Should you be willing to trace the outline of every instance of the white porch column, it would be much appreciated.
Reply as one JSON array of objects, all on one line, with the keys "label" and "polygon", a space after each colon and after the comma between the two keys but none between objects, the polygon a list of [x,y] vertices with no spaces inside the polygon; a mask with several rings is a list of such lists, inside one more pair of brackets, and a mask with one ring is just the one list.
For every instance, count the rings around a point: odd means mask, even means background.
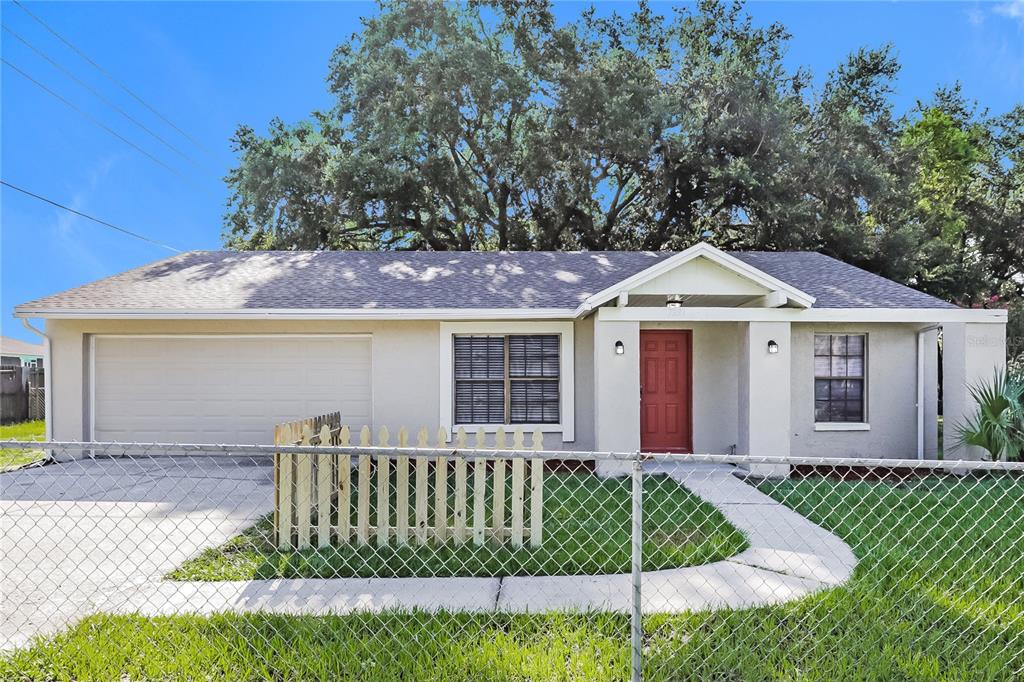
[{"label": "white porch column", "polygon": [[935,460],[938,456],[938,365],[939,361],[938,346],[938,331],[934,329],[923,334],[925,371],[924,376],[924,459]]},{"label": "white porch column", "polygon": [[959,446],[957,428],[976,411],[976,405],[968,389],[981,381],[991,381],[997,371],[1005,371],[1006,361],[1006,332],[1005,323],[945,323],[943,327],[943,410],[944,417],[943,442],[944,459],[981,460],[988,454],[980,448]]},{"label": "white porch column", "polygon": [[[786,456],[790,455],[791,420],[791,326],[789,322],[744,322],[739,325],[741,337],[739,353],[739,434],[738,453],[756,456]],[[750,473],[760,476],[785,477],[789,472],[789,465],[751,464]],[[770,340],[778,344],[778,353],[769,353],[768,347]]]},{"label": "white porch column", "polygon": [[[639,426],[640,422],[640,365],[639,361],[640,327],[638,321],[606,321],[596,320],[594,326],[594,364],[595,448],[599,451],[632,453],[640,448]],[[622,476],[628,474],[631,469],[629,462],[615,463],[598,461],[597,473],[602,476]],[[615,348],[617,341],[622,341],[625,352],[621,355],[616,355]]]}]

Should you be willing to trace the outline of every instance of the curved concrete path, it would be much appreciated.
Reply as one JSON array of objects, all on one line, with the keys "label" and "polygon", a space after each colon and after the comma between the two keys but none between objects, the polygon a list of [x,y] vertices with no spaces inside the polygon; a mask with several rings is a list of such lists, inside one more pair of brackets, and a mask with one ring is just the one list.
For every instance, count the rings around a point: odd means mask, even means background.
[{"label": "curved concrete path", "polygon": [[[573,610],[627,612],[631,607],[631,575],[481,578],[290,579],[228,582],[152,582],[111,595],[101,610],[152,615],[263,611],[298,614],[319,614],[396,609],[527,612]],[[678,464],[666,465],[650,464],[647,473],[665,473],[714,506],[748,538],[750,548],[728,559],[695,567],[644,572],[642,583],[643,610],[647,613],[672,613],[770,605],[798,599],[848,580],[857,562],[851,550],[842,540],[732,475],[734,468],[722,465]]]}]

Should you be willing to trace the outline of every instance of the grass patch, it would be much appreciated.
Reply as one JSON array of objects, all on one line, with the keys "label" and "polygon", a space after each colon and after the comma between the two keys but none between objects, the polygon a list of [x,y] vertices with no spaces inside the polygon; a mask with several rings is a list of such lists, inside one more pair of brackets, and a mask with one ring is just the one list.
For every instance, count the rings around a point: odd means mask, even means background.
[{"label": "grass patch", "polygon": [[[210,549],[176,569],[168,577],[175,580],[234,580],[278,578],[457,576],[566,575],[629,572],[631,487],[629,480],[603,480],[590,473],[546,473],[544,512],[544,542],[539,548],[514,548],[510,543],[491,540],[484,545],[430,542],[426,545],[377,544],[372,539],[370,545],[344,544],[336,547],[298,551],[279,551],[272,542],[272,521],[270,516],[217,548]],[[647,570],[703,564],[734,555],[746,547],[746,538],[715,509],[666,476],[649,476],[644,483],[645,530],[644,565]],[[449,485],[449,511],[454,505],[454,478]],[[467,509],[474,507],[471,490]],[[488,490],[488,509],[492,508],[490,501],[493,491]]]},{"label": "grass patch", "polygon": [[848,585],[788,605],[681,617],[654,616],[646,620],[660,673],[673,679],[807,680],[1024,680],[1024,478],[1017,476],[956,477],[939,475],[902,482],[845,482],[822,478],[762,483],[759,489],[846,540],[860,561]]},{"label": "grass patch", "polygon": [[[843,537],[861,559],[853,579],[846,585],[788,605],[736,611],[645,618],[645,680],[879,680],[1016,680],[1024,676],[1024,479],[931,477],[898,485],[888,482],[840,482],[818,478],[761,485],[764,491]],[[145,618],[134,616],[93,616],[67,632],[0,659],[0,679],[60,680],[327,679],[423,680],[628,680],[629,638],[628,617],[608,614],[542,615],[384,613],[336,617],[240,616]]]},{"label": "grass patch", "polygon": [[[42,419],[0,426],[0,440],[37,441],[44,441],[45,431],[45,423]],[[7,448],[0,448],[0,472],[18,468],[40,460],[44,457],[44,450],[27,450]]]},{"label": "grass patch", "polygon": [[582,681],[618,679],[629,664],[629,620],[618,616],[544,615],[527,616],[405,613],[385,613],[331,617],[302,617],[266,615],[146,618],[100,615],[87,618],[71,631],[0,662],[0,679],[103,681],[114,680],[404,680],[577,680]]}]

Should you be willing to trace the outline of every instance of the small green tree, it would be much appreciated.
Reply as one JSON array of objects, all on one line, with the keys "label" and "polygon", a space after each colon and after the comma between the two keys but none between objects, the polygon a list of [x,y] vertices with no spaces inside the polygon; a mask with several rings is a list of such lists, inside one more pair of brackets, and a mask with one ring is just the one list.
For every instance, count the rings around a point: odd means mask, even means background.
[{"label": "small green tree", "polygon": [[960,444],[981,447],[988,452],[992,460],[1006,459],[1012,461],[1019,460],[1024,449],[1024,382],[998,371],[991,382],[985,381],[969,388],[978,407],[977,412],[958,428]]},{"label": "small green tree", "polygon": [[1024,178],[1020,164],[1024,134],[1024,111],[1019,106],[1005,116],[992,118],[965,99],[959,87],[940,89],[930,104],[920,106],[916,116],[909,118],[901,136],[902,147],[914,159],[912,179],[906,193],[914,204],[903,219],[918,230],[918,246],[913,250],[914,272],[907,278],[912,284],[934,295],[966,305],[991,305],[993,296],[1014,298],[1024,292],[1022,274],[1024,259]]}]

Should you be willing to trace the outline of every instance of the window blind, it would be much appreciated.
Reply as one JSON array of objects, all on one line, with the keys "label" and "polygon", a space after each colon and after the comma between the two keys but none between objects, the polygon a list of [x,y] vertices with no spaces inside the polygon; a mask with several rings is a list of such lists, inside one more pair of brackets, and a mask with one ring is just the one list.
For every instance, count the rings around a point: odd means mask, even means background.
[{"label": "window blind", "polygon": [[454,422],[458,424],[541,424],[558,423],[560,419],[560,337],[556,335],[522,335],[476,336],[453,336]]}]

